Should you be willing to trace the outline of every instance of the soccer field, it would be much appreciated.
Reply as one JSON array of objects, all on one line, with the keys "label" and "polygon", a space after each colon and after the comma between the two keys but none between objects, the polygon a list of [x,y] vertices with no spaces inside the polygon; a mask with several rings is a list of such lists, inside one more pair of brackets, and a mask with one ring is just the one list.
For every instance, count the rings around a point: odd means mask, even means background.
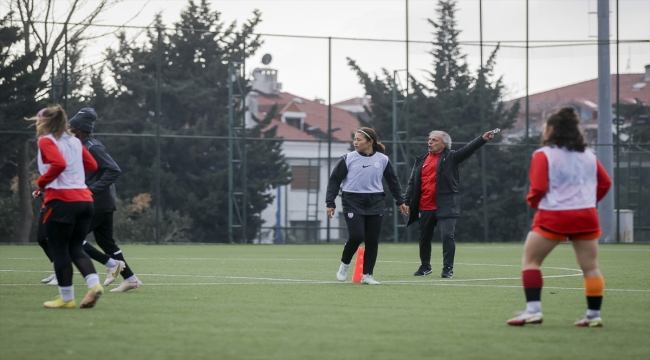
[{"label": "soccer field", "polygon": [[[270,246],[248,245],[127,245],[122,247],[129,263],[145,285],[128,293],[105,293],[94,309],[44,309],[42,302],[54,299],[58,289],[38,282],[52,271],[39,246],[0,246],[0,359],[441,359],[650,359],[650,245],[601,245],[599,262],[607,284],[602,312],[604,328],[576,328],[571,324],[586,311],[583,282],[570,245],[560,245],[548,258],[543,269],[545,285],[542,296],[544,324],[510,328],[505,322],[517,310],[523,310],[525,302],[520,277],[521,244],[458,244],[453,279],[440,279],[441,244],[434,244],[434,273],[426,277],[412,277],[419,264],[417,244],[381,244],[375,274],[380,286],[340,283],[335,278],[343,245],[286,245]],[[87,290],[80,275],[74,274],[76,297],[78,304]],[[105,267],[96,264],[103,281]]]}]

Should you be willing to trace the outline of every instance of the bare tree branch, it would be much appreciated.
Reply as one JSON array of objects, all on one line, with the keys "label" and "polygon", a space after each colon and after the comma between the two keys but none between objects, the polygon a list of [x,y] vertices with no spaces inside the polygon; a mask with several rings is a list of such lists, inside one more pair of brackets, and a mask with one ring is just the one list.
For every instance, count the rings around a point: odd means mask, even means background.
[{"label": "bare tree branch", "polygon": [[[106,33],[95,35],[83,36],[103,12],[124,0],[101,0],[97,1],[79,0],[70,1],[69,6],[62,20],[58,22],[55,13],[57,3],[53,0],[9,0],[10,7],[16,7],[26,36],[25,43],[25,54],[33,51],[30,39],[36,41],[38,45],[39,60],[32,70],[41,77],[47,72],[48,65],[53,61],[53,56],[64,47],[63,41],[67,30],[68,44],[72,42],[90,41],[108,35],[116,33],[119,29]],[[90,12],[80,21],[74,23],[70,20],[78,14],[81,9],[92,6]],[[127,23],[131,21],[139,15],[145,7],[143,6]],[[42,23],[42,28],[35,24]],[[44,20],[38,22],[37,17]]]},{"label": "bare tree branch", "polygon": [[52,1],[54,0],[48,0],[47,5],[47,7],[45,15],[44,32],[45,32],[44,36],[45,42],[46,44],[49,40],[48,23],[48,19],[50,14],[50,10],[52,10],[53,13]]}]

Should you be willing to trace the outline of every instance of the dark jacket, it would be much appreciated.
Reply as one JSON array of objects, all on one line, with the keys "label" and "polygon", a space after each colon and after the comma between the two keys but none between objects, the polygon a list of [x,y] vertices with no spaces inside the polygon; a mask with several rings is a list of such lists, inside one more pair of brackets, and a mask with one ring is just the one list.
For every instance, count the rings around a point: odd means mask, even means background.
[{"label": "dark jacket", "polygon": [[[459,172],[458,165],[471,156],[477,150],[487,142],[481,135],[458,150],[454,150],[444,149],[438,161],[436,168],[436,206],[437,210],[436,214],[438,218],[443,218],[460,217]],[[409,208],[410,215],[407,226],[419,221],[419,204],[421,196],[421,177],[424,160],[428,154],[417,157],[410,177],[405,197],[405,203]]]},{"label": "dark jacket", "polygon": [[[342,192],[343,213],[353,213],[361,215],[378,215],[384,213],[385,205],[385,193],[362,193]],[[329,208],[336,208],[335,199],[339,192],[341,183],[348,174],[348,169],[346,163],[346,154],[339,159],[339,160],[332,171],[327,188],[326,199],[326,206]],[[398,178],[390,160],[383,172],[383,177],[386,181],[397,206],[402,205],[404,201],[401,190],[401,186]]]},{"label": "dark jacket", "polygon": [[94,207],[94,212],[108,212],[116,210],[116,193],[114,183],[121,173],[120,168],[107,152],[102,143],[98,140],[92,137],[88,137],[81,140],[84,145],[96,161],[98,165],[98,169],[93,172],[86,173],[86,184],[93,195]]}]

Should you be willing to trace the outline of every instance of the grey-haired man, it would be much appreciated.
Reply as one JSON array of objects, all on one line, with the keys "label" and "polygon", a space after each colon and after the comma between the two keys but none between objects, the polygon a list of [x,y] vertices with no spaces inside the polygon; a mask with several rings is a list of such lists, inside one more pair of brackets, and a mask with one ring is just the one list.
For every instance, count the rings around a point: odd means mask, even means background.
[{"label": "grey-haired man", "polygon": [[405,198],[405,205],[409,207],[409,220],[407,226],[419,221],[419,248],[421,264],[413,276],[424,276],[432,273],[431,260],[431,244],[435,227],[440,226],[443,249],[443,259],[442,278],[452,278],[455,253],[455,242],[454,235],[456,222],[460,214],[459,173],[458,166],[489,140],[494,138],[495,131],[489,131],[473,140],[458,150],[451,150],[452,141],[450,136],[445,132],[436,130],[429,134],[427,154],[417,157],[409,181]]}]

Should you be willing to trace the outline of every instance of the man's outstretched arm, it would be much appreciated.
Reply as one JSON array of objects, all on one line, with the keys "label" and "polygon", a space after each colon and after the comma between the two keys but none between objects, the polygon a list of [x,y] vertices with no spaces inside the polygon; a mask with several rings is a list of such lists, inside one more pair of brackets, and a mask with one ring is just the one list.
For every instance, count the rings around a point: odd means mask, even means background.
[{"label": "man's outstretched arm", "polygon": [[473,140],[460,149],[454,153],[454,158],[456,162],[460,163],[464,161],[472,155],[473,153],[490,140],[494,138],[495,135],[494,130],[491,130]]}]

